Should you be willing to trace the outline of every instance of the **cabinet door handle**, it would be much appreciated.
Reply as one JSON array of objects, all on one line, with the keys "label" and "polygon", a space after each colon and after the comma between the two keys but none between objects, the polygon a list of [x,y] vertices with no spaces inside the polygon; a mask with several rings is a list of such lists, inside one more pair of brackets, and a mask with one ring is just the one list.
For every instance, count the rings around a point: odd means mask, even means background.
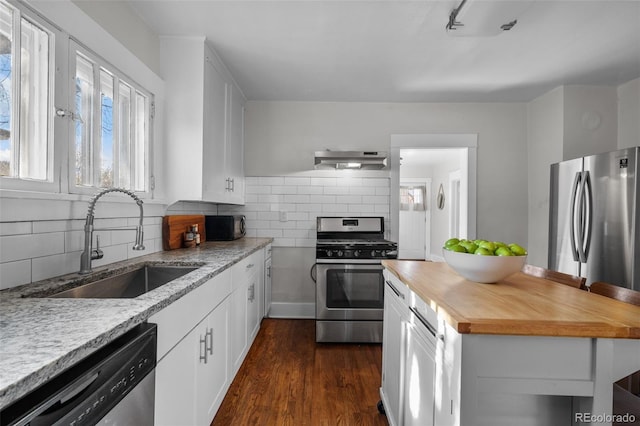
[{"label": "cabinet door handle", "polygon": [[230,190],[231,192],[231,180],[230,178],[226,178],[226,182],[225,191],[229,192]]},{"label": "cabinet door handle", "polygon": [[405,295],[398,290],[389,280],[385,280],[386,283],[399,298],[404,299],[405,299]]},{"label": "cabinet door handle", "polygon": [[236,191],[235,190],[235,185],[234,178],[230,178],[231,187],[230,190],[232,192]]},{"label": "cabinet door handle", "polygon": [[267,277],[271,277],[271,266],[268,266],[267,269]]},{"label": "cabinet door handle", "polygon": [[249,287],[249,296],[248,300],[251,302],[253,302],[255,298],[255,283],[254,283],[250,286]]},{"label": "cabinet door handle", "polygon": [[208,337],[208,342],[206,345],[208,352],[211,355],[213,355],[213,328],[209,328],[211,329],[208,329],[205,336],[205,341]]},{"label": "cabinet door handle", "polygon": [[200,336],[200,350],[199,361],[204,361],[205,365],[207,362],[207,336],[205,335],[204,337]]},{"label": "cabinet door handle", "polygon": [[246,269],[248,270],[254,267],[255,266],[252,262],[251,264],[246,265]]}]

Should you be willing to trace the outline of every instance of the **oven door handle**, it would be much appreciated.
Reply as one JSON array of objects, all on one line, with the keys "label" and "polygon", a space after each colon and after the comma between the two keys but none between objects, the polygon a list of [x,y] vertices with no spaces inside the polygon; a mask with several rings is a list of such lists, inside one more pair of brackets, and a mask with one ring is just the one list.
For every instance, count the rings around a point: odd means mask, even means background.
[{"label": "oven door handle", "polygon": [[314,283],[317,283],[317,263],[314,263],[310,269],[310,276]]}]

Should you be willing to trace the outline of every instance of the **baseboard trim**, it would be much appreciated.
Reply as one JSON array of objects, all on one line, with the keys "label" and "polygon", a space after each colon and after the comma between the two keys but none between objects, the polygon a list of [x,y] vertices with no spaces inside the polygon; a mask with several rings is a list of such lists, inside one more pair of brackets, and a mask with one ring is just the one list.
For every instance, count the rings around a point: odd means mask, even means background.
[{"label": "baseboard trim", "polygon": [[268,317],[273,318],[302,319],[315,319],[315,303],[285,302],[272,302],[269,312]]}]

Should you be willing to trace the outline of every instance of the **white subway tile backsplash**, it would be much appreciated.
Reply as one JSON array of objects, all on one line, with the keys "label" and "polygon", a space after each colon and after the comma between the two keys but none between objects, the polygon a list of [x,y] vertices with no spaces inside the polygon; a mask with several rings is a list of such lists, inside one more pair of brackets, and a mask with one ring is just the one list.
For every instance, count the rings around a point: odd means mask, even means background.
[{"label": "white subway tile backsplash", "polygon": [[333,187],[325,187],[324,190],[324,194],[329,195],[345,195],[349,193],[349,191],[350,187],[346,186],[337,186]]},{"label": "white subway tile backsplash", "polygon": [[340,212],[344,212],[349,210],[349,205],[347,204],[339,204],[335,203],[337,204],[326,204],[322,205],[322,212],[330,212],[335,213]]},{"label": "white subway tile backsplash", "polygon": [[56,232],[54,233],[32,234],[5,236],[0,236],[0,255],[3,262],[7,262],[19,260],[24,260],[36,257],[64,253],[64,232]]},{"label": "white subway tile backsplash", "polygon": [[[302,194],[299,194],[295,195],[285,195],[283,200],[287,203],[309,203],[310,201],[310,195]],[[295,210],[295,206],[294,205],[293,210]]]},{"label": "white subway tile backsplash", "polygon": [[248,194],[270,194],[271,192],[271,186],[246,185],[245,188],[245,193]]},{"label": "white subway tile backsplash", "polygon": [[349,187],[349,192],[347,193],[354,195],[375,195],[376,191],[376,187],[371,187],[363,186],[361,187]]},{"label": "white subway tile backsplash", "polygon": [[299,194],[305,194],[312,195],[323,194],[324,188],[325,187],[319,186],[315,186],[307,185],[305,186],[298,186],[297,190]]},{"label": "white subway tile backsplash", "polygon": [[284,185],[308,186],[310,185],[311,179],[312,178],[306,177],[285,177],[284,180]]},{"label": "white subway tile backsplash", "polygon": [[284,183],[285,178],[283,177],[259,177],[258,180],[259,184],[263,186],[274,185],[283,185]]},{"label": "white subway tile backsplash", "polygon": [[11,262],[0,263],[0,289],[5,289],[31,282],[31,259],[30,259]]},{"label": "white subway tile backsplash", "polygon": [[37,281],[56,276],[77,272],[80,270],[80,259],[81,251],[41,257],[32,259],[32,280]]},{"label": "white subway tile backsplash", "polygon": [[0,235],[9,235],[32,234],[32,222],[6,222],[4,223],[0,223]]},{"label": "white subway tile backsplash", "polygon": [[[94,235],[100,235],[104,258],[93,263],[96,267],[162,250],[162,214],[245,214],[247,221],[247,237],[274,237],[274,247],[315,247],[316,217],[321,216],[375,215],[385,216],[385,225],[389,227],[389,179],[362,177],[248,176],[245,181],[245,205],[237,206],[181,201],[165,209],[150,205],[153,215],[144,219],[145,251],[132,251],[135,231],[96,231]],[[19,214],[3,215],[4,222],[0,222],[0,287],[5,288],[76,271],[79,267],[79,259],[84,243],[84,218],[87,206],[86,200],[59,203],[55,202],[48,203],[42,214],[31,213],[27,221]],[[135,204],[120,200],[113,202],[106,200],[98,206],[95,228],[132,227],[138,224],[138,209]],[[29,211],[37,207],[34,200],[14,200],[10,209],[3,205],[0,212],[14,211],[16,206]],[[286,212],[286,221],[281,221],[281,212]]]},{"label": "white subway tile backsplash", "polygon": [[296,211],[301,212],[317,212],[321,211],[322,205],[323,204],[317,203],[312,203],[308,204],[302,204],[296,205]]},{"label": "white subway tile backsplash", "polygon": [[310,185],[321,186],[335,186],[337,183],[337,178],[326,178],[320,177],[318,178],[311,178],[310,181]]},{"label": "white subway tile backsplash", "polygon": [[309,197],[309,202],[313,203],[328,204],[334,204],[336,201],[336,196],[334,195],[313,195]]},{"label": "white subway tile backsplash", "polygon": [[283,230],[281,229],[264,229],[260,230],[257,230],[256,235],[258,237],[282,238],[283,234]]}]

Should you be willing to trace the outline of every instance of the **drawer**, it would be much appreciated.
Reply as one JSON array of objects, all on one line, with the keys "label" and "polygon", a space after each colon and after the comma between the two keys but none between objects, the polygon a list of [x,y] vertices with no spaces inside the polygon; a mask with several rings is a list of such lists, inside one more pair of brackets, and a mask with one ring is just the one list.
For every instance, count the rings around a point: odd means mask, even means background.
[{"label": "drawer", "polygon": [[150,317],[148,321],[158,325],[157,338],[157,355],[158,361],[167,353],[219,304],[231,293],[231,272],[228,268],[205,283]]},{"label": "drawer", "polygon": [[383,272],[384,280],[390,283],[394,291],[403,302],[403,303],[408,304],[410,297],[411,291],[400,279],[390,272],[384,268]]},{"label": "drawer", "polygon": [[248,281],[257,273],[261,270],[261,266],[263,262],[263,252],[259,250],[236,264],[232,267],[233,279],[233,284],[234,288]]}]

